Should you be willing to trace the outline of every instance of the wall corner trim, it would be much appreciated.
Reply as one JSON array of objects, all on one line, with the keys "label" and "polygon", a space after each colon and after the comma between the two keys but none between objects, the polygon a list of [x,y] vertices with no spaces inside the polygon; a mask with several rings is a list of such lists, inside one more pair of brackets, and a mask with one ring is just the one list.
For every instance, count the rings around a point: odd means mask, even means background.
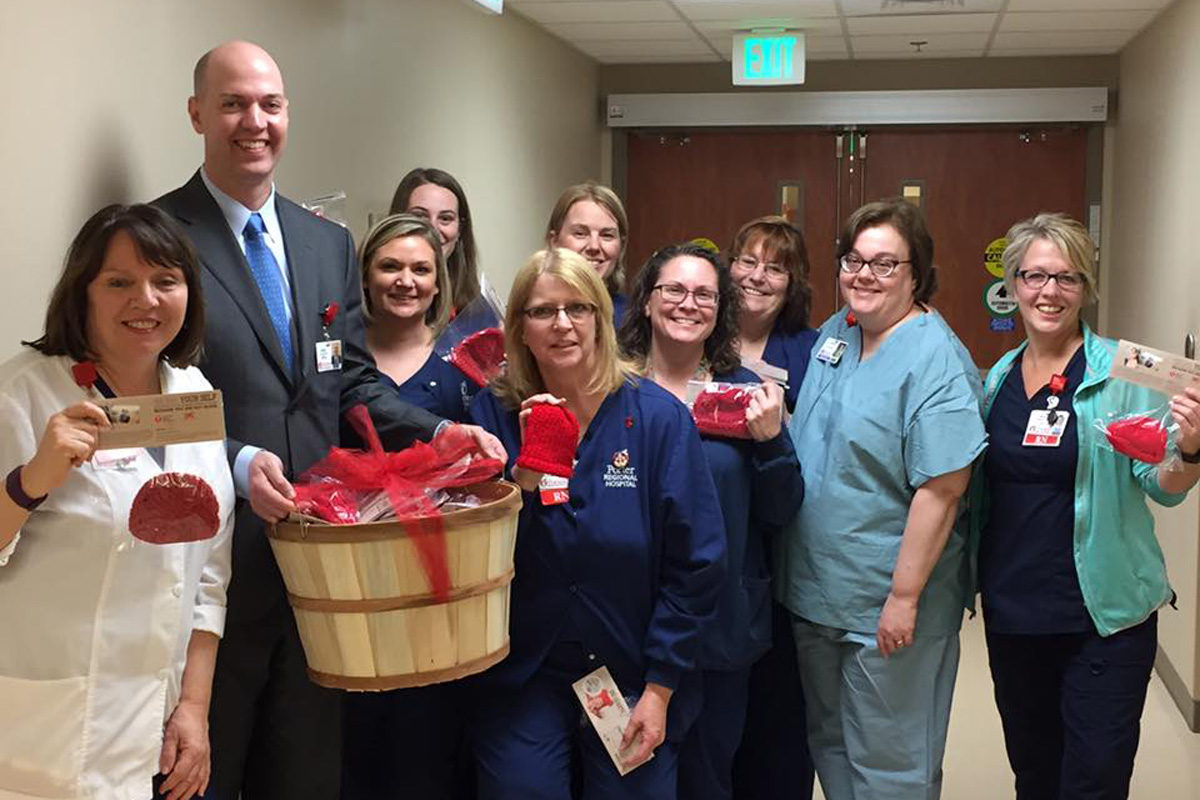
[{"label": "wall corner trim", "polygon": [[1185,684],[1163,649],[1158,646],[1155,662],[1155,670],[1164,684],[1191,731],[1200,734],[1200,700],[1191,696]]}]

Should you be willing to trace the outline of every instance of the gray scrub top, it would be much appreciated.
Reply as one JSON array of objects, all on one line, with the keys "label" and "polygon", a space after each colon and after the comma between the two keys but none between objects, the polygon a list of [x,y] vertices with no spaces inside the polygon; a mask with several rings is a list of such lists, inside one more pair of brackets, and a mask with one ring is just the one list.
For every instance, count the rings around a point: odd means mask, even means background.
[{"label": "gray scrub top", "polygon": [[[817,624],[864,633],[874,633],[888,592],[914,491],[929,479],[969,466],[986,447],[986,434],[981,415],[981,383],[969,353],[938,313],[931,310],[897,327],[869,359],[860,363],[861,329],[847,325],[845,309],[827,320],[821,328],[789,428],[803,471],[807,493],[800,513],[785,530],[776,564],[779,599],[794,613]],[[921,597],[916,635],[950,635],[959,629],[966,600],[965,533],[959,519]],[[847,347],[836,365],[817,360],[816,353],[829,337],[846,341]]]}]

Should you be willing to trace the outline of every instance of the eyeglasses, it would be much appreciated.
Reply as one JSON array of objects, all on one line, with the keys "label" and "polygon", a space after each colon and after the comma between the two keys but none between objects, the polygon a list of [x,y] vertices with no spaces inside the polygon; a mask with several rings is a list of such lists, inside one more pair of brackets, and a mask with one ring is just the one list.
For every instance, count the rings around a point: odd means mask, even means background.
[{"label": "eyeglasses", "polygon": [[1053,279],[1061,290],[1068,292],[1078,291],[1084,285],[1084,279],[1081,273],[1073,271],[1066,271],[1053,274],[1038,270],[1019,270],[1015,273],[1025,286],[1034,290],[1039,290],[1046,286],[1049,281]]},{"label": "eyeglasses", "polygon": [[522,311],[530,320],[538,322],[546,322],[556,319],[560,313],[565,312],[568,318],[573,322],[583,322],[593,317],[597,309],[594,305],[587,303],[580,303],[576,302],[560,306],[541,305],[527,308]]},{"label": "eyeglasses", "polygon": [[707,308],[715,307],[719,298],[718,292],[708,288],[702,288],[690,290],[677,283],[665,283],[654,286],[653,290],[659,291],[664,300],[673,304],[682,303],[690,294],[693,298],[696,306]]},{"label": "eyeglasses", "polygon": [[788,277],[788,270],[781,264],[774,262],[764,262],[751,255],[741,255],[736,258],[733,263],[734,268],[741,272],[752,273],[761,265],[766,276],[773,281],[782,281]]},{"label": "eyeglasses", "polygon": [[867,265],[874,276],[881,278],[886,278],[893,274],[901,264],[912,264],[911,260],[899,260],[885,256],[878,257],[867,261],[856,254],[850,253],[840,259],[840,270],[849,274],[856,274],[861,271],[863,266]]}]

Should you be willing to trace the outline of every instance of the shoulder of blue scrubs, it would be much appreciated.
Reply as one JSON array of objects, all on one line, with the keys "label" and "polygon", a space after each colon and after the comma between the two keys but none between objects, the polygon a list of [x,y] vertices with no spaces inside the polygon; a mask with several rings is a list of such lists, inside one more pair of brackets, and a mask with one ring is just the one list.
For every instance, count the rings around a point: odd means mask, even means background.
[{"label": "shoulder of blue scrubs", "polygon": [[613,310],[613,318],[614,326],[619,330],[623,322],[628,305],[628,298],[623,294],[618,293],[611,295]]},{"label": "shoulder of blue scrubs", "polygon": [[677,688],[682,672],[696,668],[702,630],[715,611],[724,577],[726,550],[724,527],[719,504],[698,434],[685,406],[668,392],[652,382],[643,379],[634,387],[626,387],[620,391],[636,392],[635,402],[644,418],[633,423],[649,425],[646,441],[659,449],[656,460],[660,465],[651,497],[661,547],[658,595],[645,639],[644,653],[647,663],[646,681]]}]

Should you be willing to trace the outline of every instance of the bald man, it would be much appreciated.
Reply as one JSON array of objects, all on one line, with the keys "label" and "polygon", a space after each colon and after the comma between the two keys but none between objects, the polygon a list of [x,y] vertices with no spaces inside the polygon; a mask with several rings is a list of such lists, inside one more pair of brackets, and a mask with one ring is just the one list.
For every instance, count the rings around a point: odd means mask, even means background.
[{"label": "bald man", "polygon": [[[264,521],[277,521],[292,509],[290,481],[338,444],[340,412],[365,402],[385,443],[394,448],[431,436],[445,421],[399,400],[391,389],[379,383],[373,360],[364,345],[360,281],[353,243],[346,229],[312,214],[275,192],[274,172],[288,140],[288,102],[279,68],[266,50],[247,42],[229,42],[205,54],[195,66],[193,95],[186,106],[193,127],[204,139],[204,163],[187,184],[155,201],[183,224],[201,256],[208,321],[203,372],[224,393],[229,456],[241,502],[237,516],[225,635],[219,649],[210,715],[213,775],[208,797],[251,800],[336,800],[339,791],[340,696],[311,683],[284,587],[264,533]],[[498,441],[477,428],[471,432],[493,455],[503,453]],[[330,341],[341,341],[341,362],[330,353]]]}]

